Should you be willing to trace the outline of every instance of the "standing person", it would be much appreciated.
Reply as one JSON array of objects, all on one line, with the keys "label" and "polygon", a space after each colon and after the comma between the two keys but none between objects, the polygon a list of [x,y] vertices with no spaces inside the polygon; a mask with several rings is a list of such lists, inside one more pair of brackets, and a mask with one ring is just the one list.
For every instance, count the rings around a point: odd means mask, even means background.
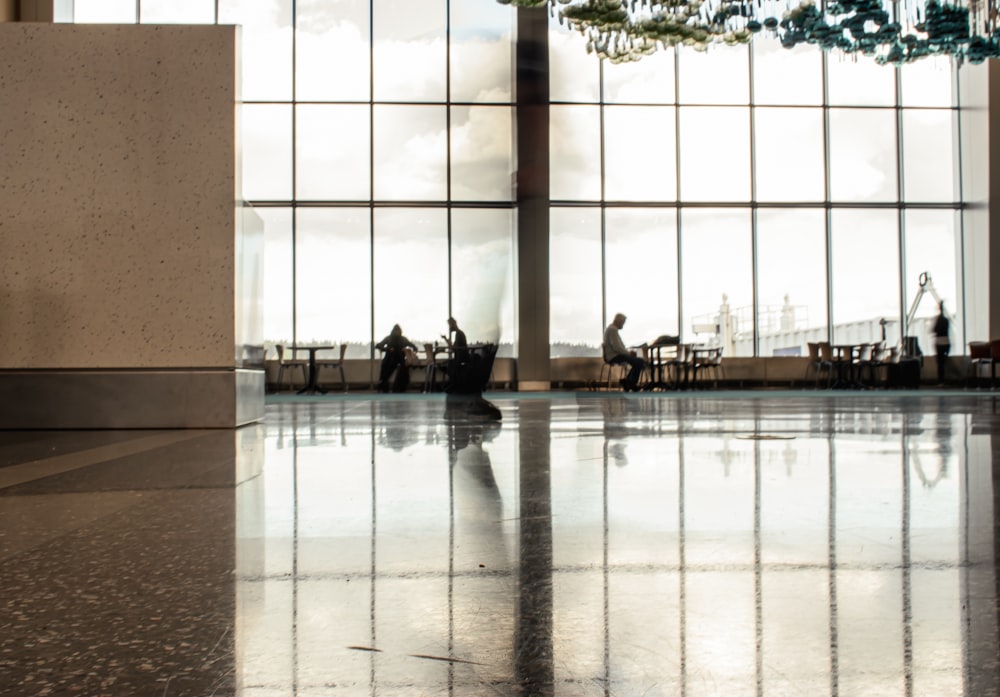
[{"label": "standing person", "polygon": [[946,315],[943,300],[939,304],[939,313],[935,321],[933,329],[935,340],[935,347],[938,377],[938,382],[943,384],[945,379],[945,371],[946,363],[950,350],[950,321]]},{"label": "standing person", "polygon": [[604,335],[604,359],[611,364],[628,363],[630,367],[629,375],[620,382],[625,392],[638,390],[638,381],[645,366],[644,361],[636,355],[635,351],[629,350],[621,338],[620,331],[623,327],[627,318],[623,313],[617,313],[612,322],[606,329]]},{"label": "standing person", "polygon": [[403,392],[407,389],[409,382],[409,372],[406,362],[406,348],[417,350],[416,345],[403,335],[400,325],[396,323],[388,335],[376,344],[375,348],[384,352],[381,364],[378,385],[378,392],[388,392],[388,382],[394,370],[398,370],[393,386],[393,392]]}]

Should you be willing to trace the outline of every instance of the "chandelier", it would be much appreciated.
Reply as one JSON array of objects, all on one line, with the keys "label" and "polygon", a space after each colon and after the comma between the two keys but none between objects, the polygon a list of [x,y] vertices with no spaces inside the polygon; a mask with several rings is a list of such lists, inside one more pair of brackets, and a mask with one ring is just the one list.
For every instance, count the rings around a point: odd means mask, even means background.
[{"label": "chandelier", "polygon": [[1000,56],[1000,0],[824,0],[819,6],[812,0],[496,0],[502,4],[530,7],[548,6],[551,15],[586,37],[588,51],[613,62],[634,61],[661,48],[683,45],[703,50],[715,44],[746,44],[755,36],[770,36],[789,49],[804,43],[847,55],[871,57],[880,64],[901,65],[932,56],[948,56],[960,63],[966,61],[975,64]]}]

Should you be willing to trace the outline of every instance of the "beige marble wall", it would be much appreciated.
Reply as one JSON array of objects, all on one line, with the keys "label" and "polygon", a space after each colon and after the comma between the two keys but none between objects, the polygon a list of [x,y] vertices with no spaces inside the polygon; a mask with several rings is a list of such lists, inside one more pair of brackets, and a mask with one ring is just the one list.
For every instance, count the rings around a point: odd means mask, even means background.
[{"label": "beige marble wall", "polygon": [[236,319],[247,299],[236,299],[237,175],[237,28],[221,26],[84,25],[13,23],[0,26],[0,277],[0,369],[117,368],[233,368],[237,363]]}]

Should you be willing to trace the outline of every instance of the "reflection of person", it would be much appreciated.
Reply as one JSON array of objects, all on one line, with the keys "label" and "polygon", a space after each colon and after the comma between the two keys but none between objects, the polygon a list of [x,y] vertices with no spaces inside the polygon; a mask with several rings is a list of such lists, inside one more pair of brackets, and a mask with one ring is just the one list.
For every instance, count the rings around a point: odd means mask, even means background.
[{"label": "reflection of person", "polygon": [[384,352],[379,375],[378,392],[388,392],[388,382],[394,370],[398,370],[393,385],[393,392],[404,392],[409,385],[409,371],[406,365],[406,348],[417,349],[416,345],[403,335],[400,325],[396,324],[392,329],[390,334],[377,343],[375,348]]},{"label": "reflection of person", "polygon": [[617,312],[612,322],[606,329],[604,335],[604,359],[611,364],[628,363],[630,367],[627,377],[622,380],[622,386],[625,391],[637,391],[639,378],[645,366],[644,361],[636,355],[635,351],[630,351],[621,339],[620,332],[626,322],[626,315]]},{"label": "reflection of person", "polygon": [[933,329],[935,340],[935,347],[938,377],[938,382],[943,384],[945,377],[945,368],[948,355],[950,351],[950,340],[949,336],[950,322],[946,315],[943,300],[939,304],[939,313],[935,321]]}]

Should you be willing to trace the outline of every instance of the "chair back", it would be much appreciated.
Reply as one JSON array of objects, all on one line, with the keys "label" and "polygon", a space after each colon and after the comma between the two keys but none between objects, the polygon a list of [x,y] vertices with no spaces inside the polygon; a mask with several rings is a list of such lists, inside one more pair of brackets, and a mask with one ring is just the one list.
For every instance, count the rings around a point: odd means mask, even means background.
[{"label": "chair back", "polygon": [[819,360],[819,344],[816,342],[807,342],[808,357],[809,361],[814,362]]},{"label": "chair back", "polygon": [[348,346],[347,343],[340,343],[339,362],[342,364],[345,358],[346,352]]},{"label": "chair back", "polygon": [[863,362],[868,362],[872,360],[874,345],[869,343],[859,344],[857,351],[857,360]]},{"label": "chair back", "polygon": [[284,358],[285,346],[282,344],[274,344],[279,364],[284,363]]},{"label": "chair back", "polygon": [[833,361],[833,351],[829,341],[824,341],[822,342],[818,342],[819,358],[824,361]]},{"label": "chair back", "polygon": [[872,348],[870,360],[874,362],[880,362],[884,360],[886,353],[886,342],[883,340],[872,345]]},{"label": "chair back", "polygon": [[994,361],[1000,361],[1000,339],[993,339],[989,342],[990,354],[990,358]]},{"label": "chair back", "polygon": [[973,360],[983,360],[991,357],[991,343],[983,341],[974,341],[968,343],[969,349],[969,357]]}]

